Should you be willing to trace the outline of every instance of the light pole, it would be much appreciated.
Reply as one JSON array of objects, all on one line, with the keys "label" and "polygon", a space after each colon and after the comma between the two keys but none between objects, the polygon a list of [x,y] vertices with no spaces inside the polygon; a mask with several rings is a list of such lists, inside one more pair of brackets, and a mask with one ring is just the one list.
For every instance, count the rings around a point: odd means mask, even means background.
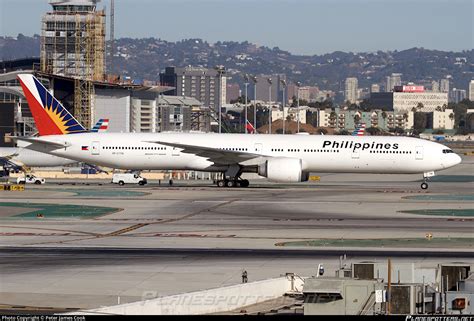
[{"label": "light pole", "polygon": [[268,125],[268,133],[271,134],[272,132],[272,103],[271,94],[272,82],[272,78],[268,78],[267,81],[269,85],[269,108]]},{"label": "light pole", "polygon": [[257,108],[256,104],[257,98],[257,91],[256,93],[257,87],[257,83],[258,81],[256,76],[252,76],[252,80],[254,83],[254,109],[253,130],[253,134],[256,134],[257,123],[256,119],[257,113]]},{"label": "light pole", "polygon": [[218,65],[214,67],[217,72],[219,77],[219,87],[218,106],[218,132],[220,135],[222,128],[222,118],[221,114],[222,106],[221,102],[222,92],[222,76],[225,72],[225,67],[222,65]]},{"label": "light pole", "polygon": [[300,130],[300,106],[299,95],[299,91],[301,84],[302,83],[298,81],[297,83],[296,81],[297,95],[297,131],[299,134]]},{"label": "light pole", "polygon": [[285,120],[286,122],[285,115],[285,95],[286,81],[284,79],[280,79],[280,82],[282,86],[283,90],[283,97],[282,101],[283,111],[283,134],[285,134]]},{"label": "light pole", "polygon": [[249,75],[247,74],[244,75],[245,97],[245,106],[244,104],[245,112],[245,117],[244,130],[246,135],[248,133],[247,129],[248,115],[248,105],[247,107],[248,99],[248,90],[249,80]]}]

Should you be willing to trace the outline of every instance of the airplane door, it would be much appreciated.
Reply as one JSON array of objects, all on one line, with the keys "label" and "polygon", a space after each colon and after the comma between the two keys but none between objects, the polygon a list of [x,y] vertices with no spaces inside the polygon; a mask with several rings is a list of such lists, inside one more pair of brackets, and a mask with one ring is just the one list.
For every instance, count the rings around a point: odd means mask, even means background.
[{"label": "airplane door", "polygon": [[94,141],[93,143],[92,141],[92,145],[91,154],[94,155],[100,155],[100,142],[96,141]]},{"label": "airplane door", "polygon": [[360,148],[358,148],[354,151],[353,149],[352,154],[352,159],[359,159],[360,157]]},{"label": "airplane door", "polygon": [[254,148],[254,152],[260,154],[262,151],[263,145],[260,143],[255,143]]},{"label": "airplane door", "polygon": [[177,148],[173,147],[172,150],[172,156],[179,156],[180,154],[180,150]]},{"label": "airplane door", "polygon": [[415,150],[415,156],[416,160],[423,160],[423,146],[417,146]]}]

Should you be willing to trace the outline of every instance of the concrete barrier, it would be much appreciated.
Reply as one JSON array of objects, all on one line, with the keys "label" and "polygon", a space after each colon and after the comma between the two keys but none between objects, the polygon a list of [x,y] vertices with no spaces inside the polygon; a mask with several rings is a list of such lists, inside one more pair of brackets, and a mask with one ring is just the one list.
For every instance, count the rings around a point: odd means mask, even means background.
[{"label": "concrete barrier", "polygon": [[294,279],[293,284],[294,288],[292,290],[292,281],[286,277],[277,278],[201,291],[163,297],[155,297],[159,294],[153,291],[144,293],[144,299],[149,298],[147,300],[89,310],[78,311],[70,314],[108,314],[131,315],[189,315],[206,314],[229,311],[250,305],[277,298],[282,296],[287,292],[295,290],[302,290],[303,281],[299,279]]}]

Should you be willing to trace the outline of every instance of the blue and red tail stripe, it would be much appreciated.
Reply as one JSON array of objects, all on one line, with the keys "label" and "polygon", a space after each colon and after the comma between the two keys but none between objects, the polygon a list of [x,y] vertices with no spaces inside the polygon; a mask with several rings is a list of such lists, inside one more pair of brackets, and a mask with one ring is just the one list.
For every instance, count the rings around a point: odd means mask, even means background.
[{"label": "blue and red tail stripe", "polygon": [[27,74],[22,74],[18,76],[32,114],[39,132],[40,136],[51,135],[57,135],[88,132],[69,112],[56,98],[52,96],[49,92],[33,75]]}]

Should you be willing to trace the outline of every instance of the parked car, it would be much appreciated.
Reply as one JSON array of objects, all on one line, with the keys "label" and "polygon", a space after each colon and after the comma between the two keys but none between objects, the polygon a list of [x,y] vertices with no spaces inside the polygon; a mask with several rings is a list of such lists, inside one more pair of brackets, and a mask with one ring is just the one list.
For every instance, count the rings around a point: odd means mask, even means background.
[{"label": "parked car", "polygon": [[29,174],[25,176],[21,176],[17,178],[17,184],[35,184],[39,185],[41,184],[45,184],[45,179],[40,177],[37,177],[31,174]]},{"label": "parked car", "polygon": [[122,186],[126,184],[134,184],[143,185],[147,184],[147,179],[140,176],[139,174],[135,173],[115,173],[117,174],[113,174],[112,183],[121,185]]}]

